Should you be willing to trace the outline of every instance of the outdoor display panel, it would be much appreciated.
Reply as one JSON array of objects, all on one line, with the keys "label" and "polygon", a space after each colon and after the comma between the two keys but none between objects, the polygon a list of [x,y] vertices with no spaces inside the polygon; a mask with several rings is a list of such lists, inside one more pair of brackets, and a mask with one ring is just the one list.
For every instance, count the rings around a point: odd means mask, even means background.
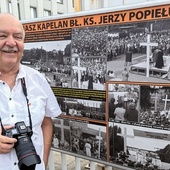
[{"label": "outdoor display panel", "polygon": [[[170,104],[169,100],[170,64],[170,33],[169,29],[170,25],[170,5],[168,1],[162,1],[158,2],[150,2],[120,7],[103,9],[64,15],[53,16],[22,21],[25,32],[25,48],[21,63],[29,66],[40,72],[45,76],[53,91],[57,99],[62,110],[62,115],[54,120],[55,131],[54,136],[58,136],[60,145],[52,145],[52,147],[76,153],[77,155],[81,154],[86,156],[86,152],[82,148],[77,151],[73,141],[80,141],[80,137],[85,142],[89,137],[91,142],[100,143],[106,151],[97,150],[100,156],[97,156],[97,151],[91,150],[91,156],[96,159],[100,158],[105,161],[122,166],[130,166],[116,161],[115,153],[121,151],[124,146],[123,142],[117,143],[114,148],[110,141],[115,135],[112,130],[114,125],[127,128],[135,131],[134,135],[138,135],[134,129],[139,128],[142,135],[144,136],[144,132],[150,132],[150,136],[151,144],[153,135],[158,129],[158,137],[162,133],[169,135],[169,108]],[[114,102],[116,106],[120,101],[123,101],[122,109],[116,109],[123,112],[120,117],[110,113],[117,108],[109,107],[110,100]],[[135,155],[137,149],[142,150],[142,154],[150,151],[150,148],[141,148],[141,146],[130,146],[133,151],[131,154]],[[156,161],[160,162],[162,169],[166,169],[164,162],[168,165],[168,161],[154,153],[157,157]],[[86,130],[92,127],[91,133],[83,134],[77,133],[77,129],[82,129],[82,125]],[[158,140],[161,146],[158,150],[165,149],[164,140]],[[135,160],[133,155],[132,163],[134,166]],[[130,97],[129,91],[134,94]],[[128,110],[135,107],[135,110]],[[170,141],[167,136],[166,141]],[[152,154],[156,150],[151,150]],[[143,161],[140,165],[144,166]],[[158,164],[154,163],[155,168]],[[132,168],[140,168],[132,166]],[[146,166],[145,169],[150,169]]]}]

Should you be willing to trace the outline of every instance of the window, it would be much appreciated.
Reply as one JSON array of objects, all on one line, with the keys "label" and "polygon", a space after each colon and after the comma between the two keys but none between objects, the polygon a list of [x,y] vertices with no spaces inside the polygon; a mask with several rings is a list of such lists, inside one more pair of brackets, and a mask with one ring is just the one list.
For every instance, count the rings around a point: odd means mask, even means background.
[{"label": "window", "polygon": [[72,0],[72,5],[74,9],[74,0]]},{"label": "window", "polygon": [[63,4],[63,0],[57,0],[57,3],[59,3]]},{"label": "window", "polygon": [[9,11],[9,13],[12,13],[12,5],[10,1],[9,1],[8,5]]},{"label": "window", "polygon": [[45,10],[44,11],[44,16],[51,16],[51,11]]},{"label": "window", "polygon": [[60,14],[64,14],[63,13],[59,12],[56,13],[60,15]]},{"label": "window", "polygon": [[20,4],[19,3],[17,4],[18,8],[18,16],[21,21],[21,17],[20,8]]},{"label": "window", "polygon": [[34,7],[30,7],[31,14],[31,18],[37,18],[37,9]]}]

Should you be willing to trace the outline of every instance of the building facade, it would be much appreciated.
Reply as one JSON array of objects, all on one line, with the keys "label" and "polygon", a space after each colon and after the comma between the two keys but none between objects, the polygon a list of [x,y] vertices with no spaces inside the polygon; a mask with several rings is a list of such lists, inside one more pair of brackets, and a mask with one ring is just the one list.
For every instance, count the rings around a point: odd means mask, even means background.
[{"label": "building facade", "polygon": [[21,20],[29,19],[34,18],[38,18],[46,16],[50,16],[75,12],[74,4],[74,0],[33,0],[0,0],[0,11],[1,13],[5,13],[7,12],[11,13],[15,16]]},{"label": "building facade", "polygon": [[5,12],[11,13],[15,16],[21,20],[25,20],[34,18],[38,18],[47,16],[51,16],[76,12],[82,11],[86,11],[91,10],[103,8],[120,6],[124,5],[140,3],[150,1],[160,1],[158,0],[108,0],[0,0],[0,13],[7,13]]}]

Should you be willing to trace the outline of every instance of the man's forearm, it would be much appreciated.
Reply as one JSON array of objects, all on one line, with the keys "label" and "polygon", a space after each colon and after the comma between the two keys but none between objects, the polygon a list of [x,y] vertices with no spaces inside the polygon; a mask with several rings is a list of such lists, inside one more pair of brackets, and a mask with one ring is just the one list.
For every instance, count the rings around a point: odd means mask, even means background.
[{"label": "man's forearm", "polygon": [[42,128],[44,141],[44,159],[43,157],[44,161],[46,167],[48,163],[48,159],[51,146],[53,133],[53,126],[52,119],[48,117],[45,117],[42,124]]}]

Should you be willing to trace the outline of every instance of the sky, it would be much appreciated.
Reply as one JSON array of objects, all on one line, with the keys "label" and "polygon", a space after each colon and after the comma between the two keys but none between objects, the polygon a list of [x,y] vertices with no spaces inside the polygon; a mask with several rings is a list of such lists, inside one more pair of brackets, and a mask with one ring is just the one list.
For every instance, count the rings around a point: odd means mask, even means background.
[{"label": "sky", "polygon": [[67,44],[71,43],[71,42],[70,40],[67,40],[63,41],[55,41],[41,42],[25,43],[25,50],[28,50],[34,48],[41,48],[41,46],[42,46],[44,50],[49,51],[51,51],[55,49],[55,50],[59,50],[63,51],[65,48]]}]

